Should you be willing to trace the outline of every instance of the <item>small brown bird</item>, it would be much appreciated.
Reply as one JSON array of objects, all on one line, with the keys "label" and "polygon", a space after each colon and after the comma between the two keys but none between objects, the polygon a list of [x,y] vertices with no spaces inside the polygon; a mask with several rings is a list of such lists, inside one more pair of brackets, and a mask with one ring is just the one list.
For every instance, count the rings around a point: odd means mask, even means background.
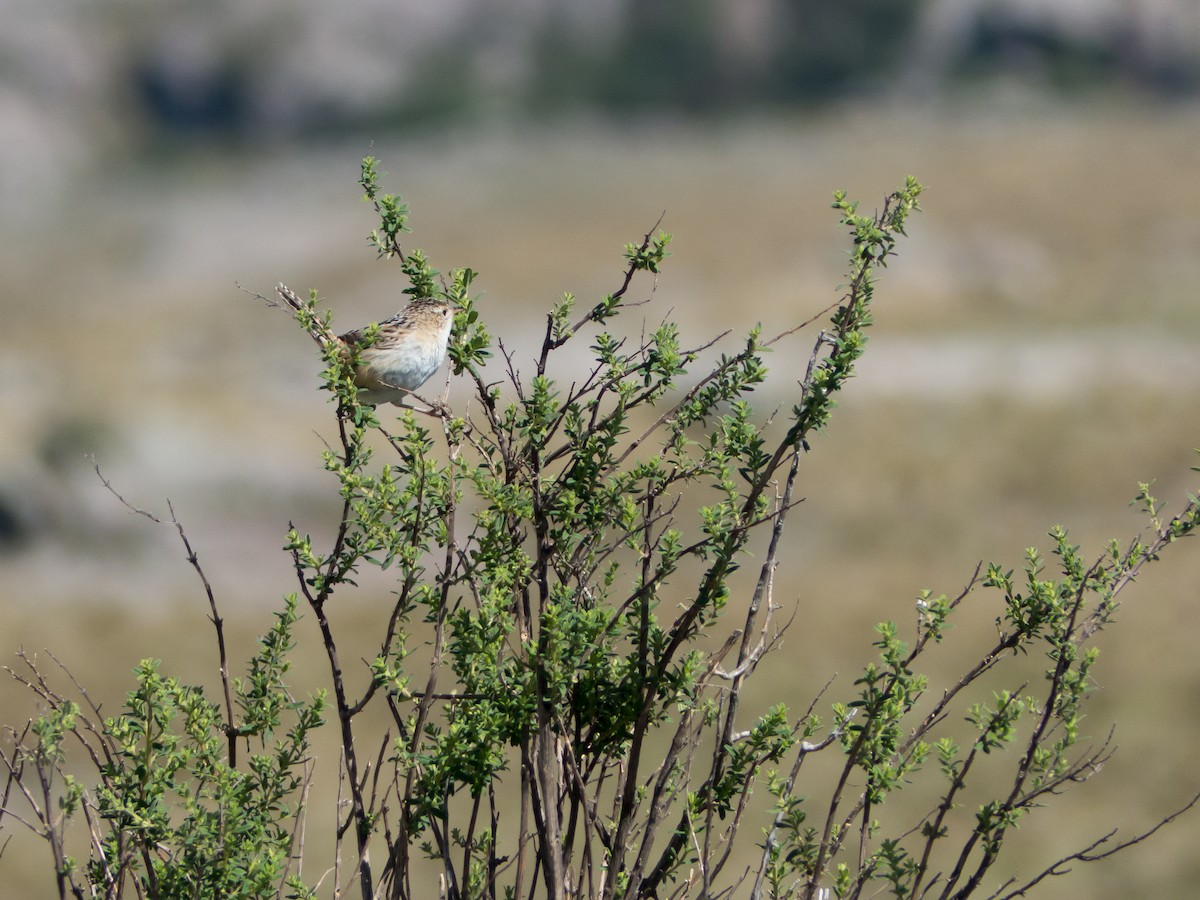
[{"label": "small brown bird", "polygon": [[373,342],[368,343],[364,329],[356,329],[340,336],[343,357],[349,358],[356,349],[358,357],[355,373],[355,383],[361,390],[359,396],[361,402],[372,405],[387,403],[403,406],[403,399],[431,378],[441,365],[446,355],[454,312],[447,300],[435,298],[417,298],[397,314],[379,324],[377,334]]}]

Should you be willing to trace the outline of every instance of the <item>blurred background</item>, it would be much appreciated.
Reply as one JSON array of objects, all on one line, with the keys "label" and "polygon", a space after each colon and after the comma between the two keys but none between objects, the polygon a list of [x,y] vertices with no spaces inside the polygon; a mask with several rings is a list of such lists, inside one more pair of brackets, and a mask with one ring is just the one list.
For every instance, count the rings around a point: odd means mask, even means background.
[{"label": "blurred background", "polygon": [[[137,659],[161,656],[167,673],[215,685],[216,659],[202,591],[173,530],[133,515],[102,488],[91,457],[129,502],[163,516],[168,496],[199,555],[227,621],[231,661],[246,659],[294,577],[280,548],[289,521],[318,536],[331,533],[338,510],[319,454],[334,425],[311,343],[288,319],[239,288],[269,294],[277,281],[322,292],[341,331],[389,316],[401,304],[399,267],[376,260],[365,239],[375,221],[356,184],[361,157],[371,152],[412,207],[410,247],[423,247],[439,269],[471,265],[490,329],[519,354],[535,340],[549,305],[568,289],[588,302],[619,286],[623,243],[636,240],[660,217],[676,238],[647,319],[673,311],[695,345],[722,329],[783,331],[834,301],[845,270],[845,242],[828,202],[837,187],[873,208],[910,173],[928,186],[899,257],[880,280],[870,348],[828,431],[813,443],[780,596],[799,607],[797,623],[763,678],[764,705],[790,684],[799,708],[836,672],[829,700],[846,698],[880,619],[910,623],[918,589],[957,594],[980,559],[1020,567],[1023,551],[1061,522],[1092,557],[1109,537],[1131,538],[1143,522],[1127,504],[1143,480],[1174,509],[1196,482],[1200,378],[1200,7],[1191,0],[566,0],[323,3],[307,0],[0,0],[0,259],[4,354],[0,358],[0,652],[52,650],[111,712],[118,709]],[[1188,544],[1147,570],[1105,638],[1088,726],[1099,741],[1116,720],[1117,758],[1089,784],[1024,822],[1000,874],[1036,870],[1119,824],[1124,836],[1148,827],[1200,789],[1193,749],[1200,740],[1200,661],[1194,651],[1200,555]],[[1144,845],[1046,888],[1045,896],[1193,898],[1200,818],[1193,814]],[[46,850],[18,834],[0,862],[5,897],[47,898],[54,891]],[[339,601],[342,633],[369,644],[389,604],[385,580]],[[997,611],[985,594],[955,632],[957,664],[988,642]],[[782,401],[812,342],[806,334],[773,358],[782,375],[762,396],[764,409]],[[33,704],[13,682],[0,685],[2,722],[24,722]],[[298,682],[317,684],[320,661],[302,659]],[[930,672],[933,684],[957,671],[948,657]]]}]

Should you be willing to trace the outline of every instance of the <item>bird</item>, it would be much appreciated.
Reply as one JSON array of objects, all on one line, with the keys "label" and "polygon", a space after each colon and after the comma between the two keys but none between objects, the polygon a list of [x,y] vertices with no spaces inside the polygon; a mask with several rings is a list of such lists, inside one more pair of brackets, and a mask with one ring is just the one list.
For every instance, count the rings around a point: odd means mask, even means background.
[{"label": "bird", "polygon": [[405,398],[428,381],[440,367],[446,356],[454,315],[452,305],[444,298],[420,297],[413,300],[401,311],[379,324],[373,340],[367,338],[368,327],[348,331],[338,337],[342,358],[355,360],[354,381],[359,391],[359,402],[375,406],[388,403],[403,407]]}]

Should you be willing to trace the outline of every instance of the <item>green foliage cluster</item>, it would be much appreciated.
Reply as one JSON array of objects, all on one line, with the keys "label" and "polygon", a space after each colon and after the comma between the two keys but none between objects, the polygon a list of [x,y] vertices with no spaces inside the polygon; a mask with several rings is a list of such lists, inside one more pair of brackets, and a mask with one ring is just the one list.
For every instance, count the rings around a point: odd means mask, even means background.
[{"label": "green foliage cluster", "polygon": [[[28,726],[37,743],[18,742],[16,753],[6,760],[10,773],[42,788],[42,831],[56,853],[56,874],[61,896],[229,897],[312,896],[300,881],[293,849],[310,771],[310,735],[323,724],[324,696],[293,700],[285,684],[297,615],[295,597],[290,597],[249,663],[246,677],[231,682],[239,725],[231,732],[219,705],[209,700],[205,689],[161,675],[159,660],[145,659],[134,669],[135,683],[120,714],[105,717],[84,693],[88,710],[51,689],[32,659],[22,655],[33,678],[13,673],[35,690],[50,709]],[[88,786],[64,770],[66,741],[79,742],[96,769],[96,781]],[[74,817],[84,818],[91,833],[89,860],[82,866],[66,850],[67,826]],[[238,766],[232,749],[234,737],[260,749]],[[54,804],[50,803],[55,782],[62,782]],[[38,809],[34,795],[25,796]]]},{"label": "green foliage cluster", "polygon": [[[340,807],[331,888],[370,897],[423,898],[435,893],[423,864],[437,866],[439,897],[806,897],[968,897],[984,886],[1011,830],[1039,804],[1098,769],[1109,748],[1081,747],[1079,723],[1097,656],[1094,637],[1111,621],[1118,593],[1165,548],[1195,530],[1200,510],[1194,497],[1170,520],[1143,486],[1147,534],[1089,563],[1061,528],[1052,532],[1058,575],[1047,577],[1041,555],[1030,549],[1021,578],[995,564],[980,568],[958,597],[919,595],[911,646],[893,621],[877,626],[877,657],[823,718],[821,691],[786,697],[766,711],[743,708],[743,687],[782,633],[773,586],[801,465],[866,347],[877,271],[888,263],[922,191],[911,178],[869,216],[839,191],[833,202],[850,240],[850,269],[840,298],[815,318],[773,338],[754,327],[722,353],[716,340],[687,348],[676,322],[627,326],[633,289],[659,276],[671,237],[654,229],[627,248],[619,287],[589,305],[566,293],[551,309],[527,378],[481,321],[468,267],[439,274],[422,252],[401,246],[409,212],[399,197],[381,191],[376,160],[366,159],[360,183],[381,220],[369,239],[381,258],[397,259],[415,297],[445,297],[456,310],[449,367],[473,389],[468,413],[425,401],[388,423],[360,397],[317,297],[285,299],[324,352],[323,383],[336,406],[337,437],[322,457],[342,503],[335,536],[325,547],[294,525],[285,539],[298,584],[241,681],[227,681],[220,619],[209,591],[221,654],[225,709],[144,662],[121,716],[89,718],[35,674],[25,679],[49,708],[22,733],[4,762],[34,812],[26,821],[51,844],[62,896],[314,896],[319,887],[303,876],[296,834],[305,812],[312,731],[328,720],[337,733],[346,792]],[[917,666],[945,637],[966,597],[978,589],[997,601],[997,636],[957,680],[934,691]],[[340,658],[338,601],[368,566],[390,573],[392,596],[373,659],[349,672]],[[825,315],[787,409],[763,418],[750,401],[767,376],[767,354]],[[328,693],[296,701],[284,683],[299,609],[314,618],[328,665]],[[917,780],[935,787],[933,808],[898,830],[878,815],[893,794]],[[1018,896],[1069,861],[1115,853],[1108,836],[1024,881],[1004,882],[992,896]],[[94,784],[66,774],[62,744],[79,738],[98,771]],[[1009,664],[1035,652],[1048,660],[1041,685],[1006,682]],[[1012,761],[1000,792],[967,789],[989,760]],[[90,838],[83,868],[68,854],[67,825],[82,818]],[[836,761],[833,780],[803,780],[813,753]],[[567,346],[585,344],[590,363],[581,369]],[[363,712],[371,708],[390,721],[383,734]],[[966,805],[976,811],[971,823],[951,814]],[[261,751],[237,762],[243,743]]]}]

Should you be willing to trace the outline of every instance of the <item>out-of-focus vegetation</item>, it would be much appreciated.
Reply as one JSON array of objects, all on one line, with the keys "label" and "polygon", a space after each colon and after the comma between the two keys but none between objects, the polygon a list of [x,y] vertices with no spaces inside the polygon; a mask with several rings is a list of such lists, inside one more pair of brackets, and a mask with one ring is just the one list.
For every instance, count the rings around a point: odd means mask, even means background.
[{"label": "out-of-focus vegetation", "polygon": [[1166,99],[1193,98],[1200,87],[1200,8],[1188,0],[1160,0],[1156,3],[980,0],[677,0],[581,2],[546,0],[496,5],[470,0],[378,4],[356,0],[332,6],[311,0],[274,0],[201,2],[4,0],[0,8],[13,26],[0,33],[0,113],[6,124],[7,165],[0,186],[21,196],[46,190],[46,178],[131,152],[174,153],[200,141],[256,148],[288,138],[329,139],[352,129],[378,134],[469,121],[476,123],[581,115],[660,117],[739,114],[816,106],[849,98],[929,98],[1001,83],[1072,99],[1116,91]]},{"label": "out-of-focus vegetation", "polygon": [[[803,487],[815,530],[794,536],[805,575],[779,590],[802,603],[804,622],[763,682],[817,681],[857,669],[864,635],[923,586],[953,593],[979,558],[1013,559],[1059,520],[1086,549],[1137,524],[1125,506],[1139,480],[1155,479],[1161,497],[1187,489],[1200,405],[1200,120],[1196,108],[1198,8],[1185,0],[1148,7],[1117,3],[689,4],[687,18],[670,4],[527,4],[528,13],[482,13],[477,3],[326,4],[6,1],[0,115],[7,136],[0,229],[5,351],[0,358],[0,551],[5,574],[0,620],[7,647],[53,648],[105,704],[118,705],[139,657],[161,655],[187,680],[215,677],[199,591],[172,538],[124,512],[100,487],[84,455],[93,452],[129,499],[157,510],[171,496],[223,600],[234,658],[244,658],[292,573],[280,548],[288,519],[322,519],[326,484],[314,463],[328,419],[310,348],[234,288],[235,281],[263,291],[280,279],[323,290],[347,328],[391,313],[400,301],[394,278],[357,239],[371,221],[348,188],[371,141],[417,210],[418,243],[447,264],[471,263],[501,337],[519,351],[541,327],[540,313],[565,289],[589,299],[605,291],[621,244],[665,209],[675,255],[659,299],[697,321],[695,333],[761,320],[768,331],[829,302],[843,266],[827,200],[837,186],[870,198],[910,171],[928,183],[922,226],[884,277],[870,349]],[[1117,720],[1119,753],[1086,796],[1027,824],[1018,838],[1035,855],[1048,834],[1087,839],[1095,821],[1145,825],[1193,790],[1197,674],[1187,627],[1200,570],[1186,558],[1167,560],[1127,598],[1115,641],[1095,670],[1104,690],[1095,715]],[[1084,870],[1071,885],[1080,897],[1192,897],[1196,824],[1187,822],[1121,860]],[[0,721],[17,721],[29,711],[25,696],[0,687]],[[368,602],[343,612],[371,641],[379,610]],[[20,879],[7,888],[14,897],[50,896],[51,884]]]}]

